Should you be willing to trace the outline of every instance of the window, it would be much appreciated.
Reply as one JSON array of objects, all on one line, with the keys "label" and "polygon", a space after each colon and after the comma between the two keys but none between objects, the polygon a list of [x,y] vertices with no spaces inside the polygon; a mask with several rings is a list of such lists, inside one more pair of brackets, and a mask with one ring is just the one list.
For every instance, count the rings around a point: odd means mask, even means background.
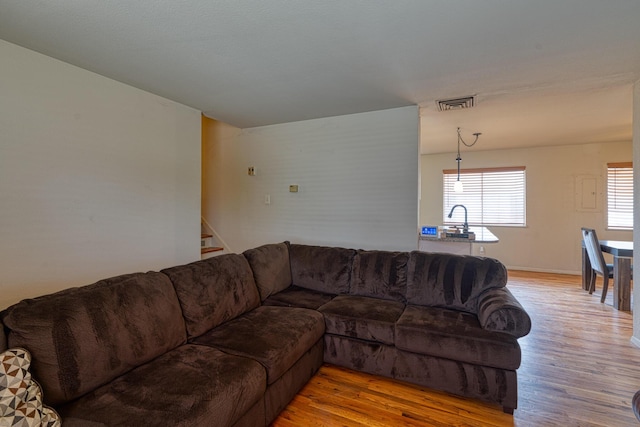
[{"label": "window", "polygon": [[633,167],[631,162],[623,163],[611,163],[607,164],[607,222],[608,228],[619,229],[633,229]]},{"label": "window", "polygon": [[525,180],[525,167],[505,167],[501,168],[460,169],[460,180],[463,185],[463,192],[459,193],[454,191],[454,185],[457,179],[457,170],[443,170],[443,216],[444,224],[459,224],[464,222],[464,209],[455,209],[452,219],[447,217],[453,205],[462,204],[468,209],[468,223],[472,225],[488,225],[521,226],[526,225],[525,209],[526,205],[525,200],[526,189]]}]

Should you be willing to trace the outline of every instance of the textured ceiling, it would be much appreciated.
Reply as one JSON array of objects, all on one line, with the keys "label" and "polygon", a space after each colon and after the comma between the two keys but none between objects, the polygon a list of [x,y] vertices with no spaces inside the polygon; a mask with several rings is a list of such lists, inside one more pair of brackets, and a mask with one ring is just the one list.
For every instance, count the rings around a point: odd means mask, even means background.
[{"label": "textured ceiling", "polygon": [[[454,151],[456,126],[469,133],[483,132],[482,149],[631,139],[631,84],[640,78],[640,0],[513,0],[377,0],[266,0],[222,1],[200,0],[18,1],[0,0],[0,38],[201,110],[208,116],[242,128],[420,104],[423,153]],[[435,112],[435,100],[477,94],[479,106],[465,111]]]}]

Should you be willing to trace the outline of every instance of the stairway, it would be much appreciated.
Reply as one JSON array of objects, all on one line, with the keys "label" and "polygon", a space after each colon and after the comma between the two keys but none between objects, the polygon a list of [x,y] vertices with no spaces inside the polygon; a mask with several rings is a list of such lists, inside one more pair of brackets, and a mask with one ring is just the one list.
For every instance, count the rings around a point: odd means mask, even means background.
[{"label": "stairway", "polygon": [[201,233],[201,257],[207,254],[211,254],[215,252],[219,252],[224,250],[224,248],[217,246],[213,246],[213,235],[209,234]]}]

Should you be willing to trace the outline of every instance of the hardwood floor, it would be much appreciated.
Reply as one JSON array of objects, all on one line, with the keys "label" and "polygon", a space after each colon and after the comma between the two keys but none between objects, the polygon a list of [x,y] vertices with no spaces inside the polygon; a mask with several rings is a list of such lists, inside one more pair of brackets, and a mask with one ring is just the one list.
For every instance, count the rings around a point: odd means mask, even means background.
[{"label": "hardwood floor", "polygon": [[611,305],[611,288],[606,303],[601,305],[599,294],[601,283],[599,278],[596,294],[590,295],[581,289],[579,276],[510,271],[508,287],[532,317],[533,325],[531,333],[519,341],[522,348],[523,360],[518,372],[519,404],[513,416],[504,414],[499,407],[383,378],[360,373],[326,364],[294,399],[274,423],[272,427],[311,426],[602,426],[610,427],[639,425],[630,406],[633,395],[640,387],[640,349],[631,345],[632,313],[616,311]]}]

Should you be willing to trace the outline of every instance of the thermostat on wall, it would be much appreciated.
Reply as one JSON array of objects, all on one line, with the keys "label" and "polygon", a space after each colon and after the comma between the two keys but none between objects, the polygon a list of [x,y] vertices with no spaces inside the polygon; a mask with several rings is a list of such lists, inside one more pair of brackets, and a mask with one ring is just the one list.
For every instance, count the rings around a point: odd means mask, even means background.
[{"label": "thermostat on wall", "polygon": [[436,226],[422,226],[421,229],[421,234],[422,236],[426,236],[437,237],[438,233],[438,227]]}]

